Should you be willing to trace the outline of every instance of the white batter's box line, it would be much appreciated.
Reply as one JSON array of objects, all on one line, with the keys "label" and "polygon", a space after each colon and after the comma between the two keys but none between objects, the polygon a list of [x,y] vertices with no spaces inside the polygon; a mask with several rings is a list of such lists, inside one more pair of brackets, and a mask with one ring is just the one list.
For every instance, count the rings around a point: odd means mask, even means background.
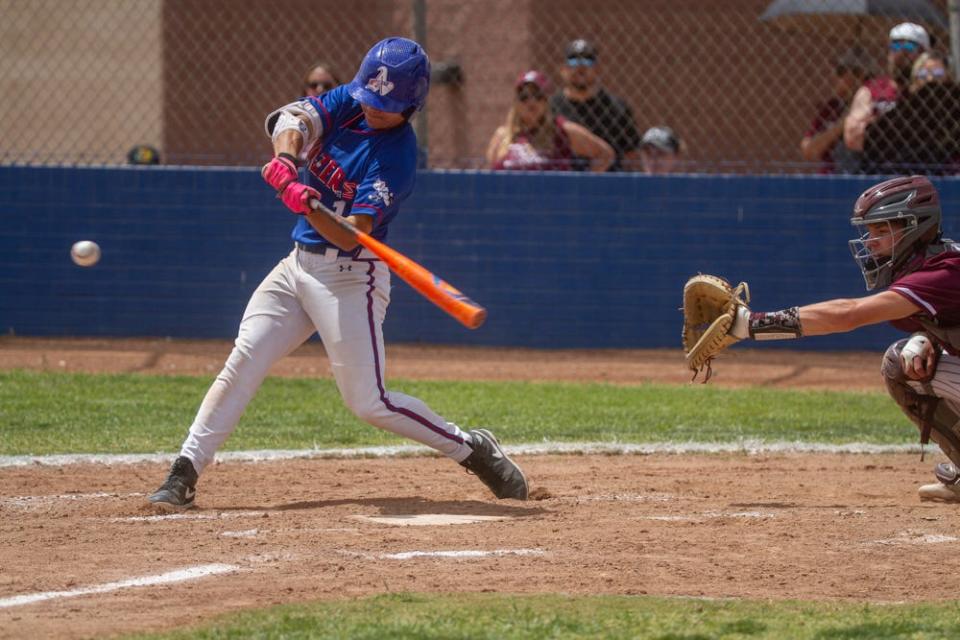
[{"label": "white batter's box line", "polygon": [[70,502],[71,501],[113,499],[125,497],[133,497],[146,495],[142,492],[121,494],[113,492],[109,493],[105,492],[97,492],[99,493],[77,494],[73,494],[18,496],[0,498],[0,505],[25,508],[44,506],[53,503],[60,501]]},{"label": "white batter's box line", "polygon": [[546,550],[539,548],[532,548],[522,549],[470,550],[435,550],[372,554],[343,550],[338,550],[339,554],[370,560],[379,560],[383,559],[404,560],[423,558],[464,559],[479,559],[493,557],[516,556],[542,556],[546,554]]},{"label": "white batter's box line", "polygon": [[[647,443],[596,442],[590,443],[548,442],[503,446],[508,454],[525,456],[562,454],[581,455],[601,454],[610,455],[635,455],[739,453],[751,455],[801,453],[854,454],[920,453],[920,444],[881,444],[856,442],[840,444],[777,441],[771,442],[759,440],[746,439],[730,442],[669,442]],[[265,462],[292,459],[340,459],[363,458],[437,457],[441,454],[429,448],[417,445],[400,445],[371,447],[289,450],[267,450],[224,452],[217,454],[217,461]],[[0,467],[49,466],[56,467],[81,464],[119,465],[148,463],[168,465],[174,454],[168,453],[147,454],[65,454],[42,456],[0,456]]]},{"label": "white batter's box line", "polygon": [[259,518],[265,517],[266,513],[262,511],[242,511],[238,512],[223,512],[211,514],[197,513],[178,513],[147,516],[138,516],[116,517],[110,518],[110,522],[151,522],[181,520],[218,520],[250,517]]},{"label": "white batter's box line", "polygon": [[42,601],[106,593],[128,588],[145,587],[175,583],[198,579],[209,576],[230,573],[240,570],[240,566],[219,563],[215,563],[170,571],[162,574],[140,577],[63,591],[53,591],[24,594],[10,597],[0,598],[0,609],[31,604]]},{"label": "white batter's box line", "polygon": [[921,532],[909,531],[905,531],[899,533],[895,538],[873,540],[863,543],[867,545],[887,545],[891,546],[954,543],[958,541],[958,537],[941,534],[933,534]]}]

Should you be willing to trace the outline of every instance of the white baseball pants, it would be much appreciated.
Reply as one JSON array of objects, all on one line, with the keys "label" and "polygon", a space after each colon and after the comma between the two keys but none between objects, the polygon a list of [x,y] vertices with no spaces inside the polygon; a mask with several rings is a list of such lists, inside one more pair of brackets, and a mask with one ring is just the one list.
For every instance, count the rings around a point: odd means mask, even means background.
[{"label": "white baseball pants", "polygon": [[390,273],[385,264],[364,250],[357,258],[339,257],[334,249],[320,255],[296,249],[278,264],[253,293],[244,314],[233,351],[205,397],[180,452],[192,461],[198,474],[213,460],[216,451],[233,431],[245,409],[274,363],[297,348],[316,331],[322,339],[338,389],[347,407],[363,421],[436,449],[459,463],[471,453],[470,438],[454,424],[447,422],[418,399],[385,389],[385,364],[382,325],[390,298]]}]

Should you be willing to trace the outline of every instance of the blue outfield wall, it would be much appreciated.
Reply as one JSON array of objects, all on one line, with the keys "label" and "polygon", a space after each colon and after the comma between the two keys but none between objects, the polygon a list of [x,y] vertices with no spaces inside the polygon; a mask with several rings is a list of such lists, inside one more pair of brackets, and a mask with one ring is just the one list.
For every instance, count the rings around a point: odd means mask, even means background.
[{"label": "blue outfield wall", "polygon": [[[865,296],[862,279],[846,245],[852,233],[847,217],[858,194],[877,179],[864,177],[776,176],[672,176],[423,172],[415,193],[391,228],[388,242],[489,308],[489,321],[477,332],[464,329],[396,278],[385,331],[389,341],[568,348],[678,348],[683,282],[698,271],[750,282],[754,309],[769,310],[831,298]],[[0,167],[0,331],[19,335],[130,336],[233,338],[249,294],[290,247],[291,216],[261,181],[257,168],[130,167],[100,168]],[[886,327],[871,327],[844,335],[817,337],[765,346],[813,349],[883,349],[898,333]],[[95,239],[104,251],[102,261],[92,269],[74,266],[68,257],[71,244],[78,239]],[[947,234],[955,227],[950,213],[960,211],[960,179],[937,180],[945,206]]]}]

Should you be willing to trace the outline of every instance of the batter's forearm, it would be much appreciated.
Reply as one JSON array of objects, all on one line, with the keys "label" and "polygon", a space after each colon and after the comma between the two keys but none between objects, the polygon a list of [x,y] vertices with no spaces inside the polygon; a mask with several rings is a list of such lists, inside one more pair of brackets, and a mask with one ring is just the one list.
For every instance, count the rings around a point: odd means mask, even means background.
[{"label": "batter's forearm", "polygon": [[[329,214],[322,212],[311,212],[306,214],[306,218],[313,228],[330,243],[345,251],[351,251],[356,248],[359,244],[357,240],[355,231],[350,231],[353,227],[348,220],[343,220],[342,224],[332,219]],[[350,228],[343,226],[348,224]]]},{"label": "batter's forearm", "polygon": [[276,156],[282,153],[286,153],[298,158],[303,145],[303,137],[298,131],[292,130],[287,130],[280,133],[274,141],[274,152]]}]

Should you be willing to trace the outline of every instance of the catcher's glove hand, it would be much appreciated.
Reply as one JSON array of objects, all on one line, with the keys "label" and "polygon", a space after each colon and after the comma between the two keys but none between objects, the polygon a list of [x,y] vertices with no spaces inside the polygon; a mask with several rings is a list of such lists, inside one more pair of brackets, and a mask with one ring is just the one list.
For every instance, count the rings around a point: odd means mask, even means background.
[{"label": "catcher's glove hand", "polygon": [[740,307],[749,311],[749,289],[747,283],[741,282],[735,289],[723,278],[705,274],[698,274],[687,281],[684,287],[684,301],[683,308],[684,320],[682,339],[687,364],[694,373],[693,381],[705,367],[704,383],[709,380],[712,374],[711,360],[721,351],[740,339],[730,333]]}]

